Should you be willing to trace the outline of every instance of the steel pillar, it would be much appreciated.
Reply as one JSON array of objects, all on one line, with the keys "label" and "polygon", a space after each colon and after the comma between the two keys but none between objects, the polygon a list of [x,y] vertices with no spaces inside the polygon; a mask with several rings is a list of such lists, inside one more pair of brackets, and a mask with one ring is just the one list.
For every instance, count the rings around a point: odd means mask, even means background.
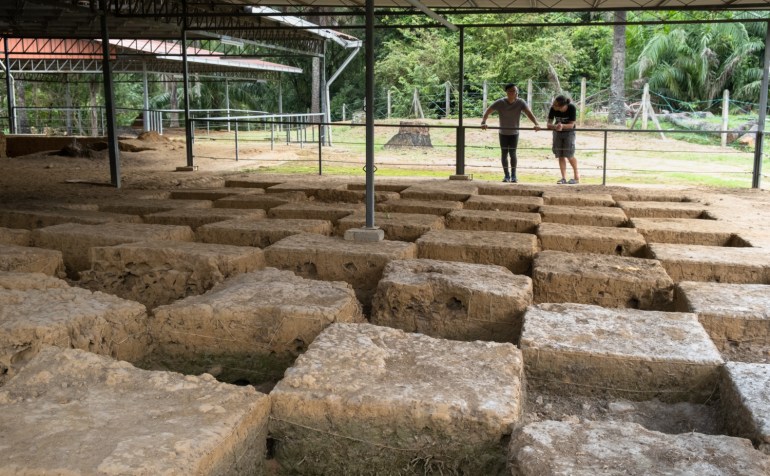
[{"label": "steel pillar", "polygon": [[458,86],[459,91],[458,104],[458,127],[456,135],[456,175],[460,176],[465,174],[465,163],[464,159],[465,147],[465,130],[463,126],[463,100],[464,78],[464,28],[459,26],[459,60],[458,67],[459,71]]},{"label": "steel pillar", "polygon": [[12,82],[9,52],[9,45],[8,38],[4,36],[4,51],[5,77],[7,97],[7,108],[8,114],[9,134],[15,134],[16,132],[14,112],[15,102],[15,93]]},{"label": "steel pillar", "polygon": [[100,0],[102,41],[102,52],[103,56],[102,67],[103,75],[106,123],[110,170],[111,184],[117,188],[121,188],[121,180],[119,155],[119,148],[117,134],[112,71],[110,61],[110,50],[109,35],[107,19],[107,0]]},{"label": "steel pillar", "polygon": [[366,142],[365,149],[365,164],[366,184],[365,205],[366,209],[365,228],[374,228],[374,142],[375,138],[374,119],[374,86],[375,82],[374,67],[374,0],[365,0],[365,138]]},{"label": "steel pillar", "polygon": [[190,116],[189,74],[188,67],[187,42],[187,30],[183,28],[181,45],[183,56],[183,66],[182,70],[183,82],[183,94],[185,130],[187,167],[194,167],[193,150],[193,125]]},{"label": "steel pillar", "polygon": [[763,72],[760,90],[760,96],[759,113],[753,170],[752,179],[752,188],[761,188],[762,165],[763,155],[764,134],[768,101],[768,90],[770,63],[770,21],[766,25],[765,47],[764,51]]}]

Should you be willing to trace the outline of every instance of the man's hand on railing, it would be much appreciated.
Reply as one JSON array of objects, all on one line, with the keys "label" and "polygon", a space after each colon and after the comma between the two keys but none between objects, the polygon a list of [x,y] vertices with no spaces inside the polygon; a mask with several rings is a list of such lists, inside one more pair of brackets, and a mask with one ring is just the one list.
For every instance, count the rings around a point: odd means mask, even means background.
[{"label": "man's hand on railing", "polygon": [[484,122],[482,122],[481,125],[481,129],[483,130],[487,130],[487,124]]}]

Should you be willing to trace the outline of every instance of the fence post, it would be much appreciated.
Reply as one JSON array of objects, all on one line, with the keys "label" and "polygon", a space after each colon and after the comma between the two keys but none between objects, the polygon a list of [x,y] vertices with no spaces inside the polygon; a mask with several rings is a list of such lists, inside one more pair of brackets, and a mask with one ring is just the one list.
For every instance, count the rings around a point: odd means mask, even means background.
[{"label": "fence post", "polygon": [[236,117],[235,122],[235,160],[238,161],[239,159],[239,129],[238,120]]},{"label": "fence post", "polygon": [[321,176],[323,171],[322,168],[322,140],[321,127],[324,127],[320,124],[319,123],[318,145],[318,172],[319,176]]},{"label": "fence post", "polygon": [[602,183],[603,186],[606,185],[607,159],[608,136],[608,131],[604,130],[603,152]]},{"label": "fence post", "polygon": [[391,115],[391,91],[392,90],[388,89],[387,94],[387,119],[390,119]]},{"label": "fence post", "polygon": [[641,107],[642,109],[642,129],[646,131],[648,127],[649,105],[649,84],[645,84],[643,90],[642,103]]},{"label": "fence post", "polygon": [[343,102],[342,109],[342,121],[345,122],[346,120],[346,106]]},{"label": "fence post", "polygon": [[579,125],[583,127],[585,115],[586,101],[586,78],[582,76],[581,80],[580,99],[580,106]]},{"label": "fence post", "polygon": [[483,82],[482,95],[483,111],[482,113],[486,111],[488,106],[488,85],[487,80],[484,80]]},{"label": "fence post", "polygon": [[531,79],[528,79],[527,90],[527,103],[529,106],[531,110],[533,106],[533,104],[532,106],[533,94],[533,84]]},{"label": "fence post", "polygon": [[[723,92],[722,109],[722,130],[727,132],[729,125],[729,92],[726,88]],[[721,133],[721,147],[727,147],[727,133]]]},{"label": "fence post", "polygon": [[445,118],[448,118],[450,114],[450,103],[451,85],[449,81],[448,80],[445,84]]}]

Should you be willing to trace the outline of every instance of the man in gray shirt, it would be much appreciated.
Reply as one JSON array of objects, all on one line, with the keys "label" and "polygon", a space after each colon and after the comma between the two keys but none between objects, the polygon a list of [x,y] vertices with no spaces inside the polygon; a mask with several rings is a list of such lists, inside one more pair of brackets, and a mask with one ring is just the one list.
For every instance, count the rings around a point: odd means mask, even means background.
[{"label": "man in gray shirt", "polygon": [[[501,98],[492,103],[484,113],[481,123],[482,130],[487,130],[486,120],[492,112],[497,111],[500,123],[499,136],[499,141],[501,149],[501,161],[504,173],[503,182],[509,182],[514,183],[518,182],[516,175],[517,160],[516,151],[518,143],[520,122],[520,118],[522,111],[533,122],[535,131],[540,131],[539,123],[524,100],[518,97],[519,90],[515,84],[509,83],[504,86],[506,98]],[[509,167],[508,156],[510,156],[510,169]]]}]

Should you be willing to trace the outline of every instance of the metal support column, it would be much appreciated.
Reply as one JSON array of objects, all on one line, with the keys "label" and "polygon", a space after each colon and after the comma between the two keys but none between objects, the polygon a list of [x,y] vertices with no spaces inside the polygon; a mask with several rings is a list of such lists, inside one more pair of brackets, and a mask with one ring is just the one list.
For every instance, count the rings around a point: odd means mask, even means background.
[{"label": "metal support column", "polygon": [[187,20],[186,1],[184,4],[184,27],[182,33],[182,44],[181,44],[183,60],[183,66],[182,70],[183,80],[183,94],[185,130],[186,144],[187,167],[194,168],[193,151],[193,124],[190,117],[190,102],[189,79],[187,45]]},{"label": "metal support column", "polygon": [[116,115],[114,103],[114,96],[112,70],[110,62],[110,50],[109,35],[107,19],[107,0],[100,0],[102,41],[102,50],[103,58],[102,65],[106,119],[106,127],[110,168],[111,184],[117,188],[121,187],[119,152],[119,147],[117,137],[116,120]]},{"label": "metal support column", "polygon": [[761,188],[762,165],[763,153],[764,134],[766,117],[768,102],[768,88],[770,64],[770,21],[766,25],[765,48],[764,52],[763,71],[760,92],[759,117],[758,120],[752,181],[752,188]]},{"label": "metal support column", "polygon": [[151,130],[149,114],[149,92],[148,75],[146,67],[146,64],[143,60],[142,64],[143,82],[143,131],[146,132]]},{"label": "metal support column", "polygon": [[365,125],[365,161],[366,188],[365,201],[366,209],[365,224],[366,228],[374,228],[374,173],[375,169],[374,160],[374,142],[375,138],[374,119],[374,87],[375,83],[374,68],[374,23],[375,19],[374,12],[374,0],[365,0]]},{"label": "metal support column", "polygon": [[465,149],[465,129],[463,125],[463,101],[464,79],[464,28],[459,26],[459,61],[458,65],[459,73],[458,87],[459,91],[458,100],[458,127],[456,137],[456,175],[461,176],[465,175],[465,163],[464,159]]},{"label": "metal support column", "polygon": [[319,143],[324,144],[326,137],[325,131],[326,133],[327,126],[321,124],[326,122],[328,109],[328,105],[326,99],[326,61],[325,57],[326,53],[326,45],[327,41],[326,40],[322,42],[322,55],[319,59],[319,105],[319,112],[322,114],[319,118]]},{"label": "metal support column", "polygon": [[15,102],[15,92],[12,83],[11,69],[10,65],[9,50],[9,45],[8,38],[4,36],[4,55],[5,75],[7,98],[7,108],[8,114],[9,134],[15,134],[16,132],[14,112]]}]

